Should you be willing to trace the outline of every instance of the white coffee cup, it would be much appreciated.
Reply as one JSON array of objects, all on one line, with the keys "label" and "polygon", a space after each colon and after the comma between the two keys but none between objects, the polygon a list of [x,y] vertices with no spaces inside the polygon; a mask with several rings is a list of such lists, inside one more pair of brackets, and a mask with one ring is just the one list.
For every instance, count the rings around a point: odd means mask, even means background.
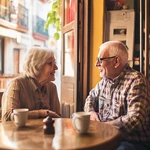
[{"label": "white coffee cup", "polygon": [[19,109],[14,109],[12,114],[11,115],[11,120],[14,121],[15,124],[19,127],[25,126],[28,118],[28,113],[29,109],[27,108],[17,108]]},{"label": "white coffee cup", "polygon": [[90,113],[88,112],[75,112],[74,114],[73,112],[72,118],[72,122],[74,129],[78,131],[80,133],[86,133],[89,127],[90,121]]}]

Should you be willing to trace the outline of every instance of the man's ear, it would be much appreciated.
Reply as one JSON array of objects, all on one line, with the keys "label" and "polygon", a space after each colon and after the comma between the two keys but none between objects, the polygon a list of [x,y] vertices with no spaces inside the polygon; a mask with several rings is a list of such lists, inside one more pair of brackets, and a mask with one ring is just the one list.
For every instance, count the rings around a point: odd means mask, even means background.
[{"label": "man's ear", "polygon": [[113,67],[118,68],[120,64],[120,57],[117,56],[115,59],[115,66]]}]

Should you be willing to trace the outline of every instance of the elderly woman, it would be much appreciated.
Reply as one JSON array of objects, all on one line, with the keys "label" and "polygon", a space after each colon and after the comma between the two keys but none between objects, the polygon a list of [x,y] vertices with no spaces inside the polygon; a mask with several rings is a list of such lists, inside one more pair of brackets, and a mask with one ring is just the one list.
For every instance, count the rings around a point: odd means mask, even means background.
[{"label": "elderly woman", "polygon": [[53,117],[60,117],[60,105],[58,97],[56,85],[50,81],[55,81],[55,72],[58,68],[55,61],[54,51],[51,50],[51,49],[39,47],[32,47],[26,55],[23,67],[24,72],[23,75],[12,80],[6,89],[3,95],[2,100],[2,121],[6,121],[11,119],[11,114],[14,108],[28,108],[29,110],[28,118],[41,118],[46,117],[48,113],[49,114]]}]

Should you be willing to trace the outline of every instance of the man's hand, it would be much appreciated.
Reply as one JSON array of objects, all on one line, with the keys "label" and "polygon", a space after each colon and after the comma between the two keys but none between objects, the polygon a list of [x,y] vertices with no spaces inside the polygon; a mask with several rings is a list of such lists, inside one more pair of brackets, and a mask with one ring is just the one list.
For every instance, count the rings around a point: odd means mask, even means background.
[{"label": "man's hand", "polygon": [[100,121],[98,117],[98,113],[97,113],[93,111],[92,111],[90,116],[90,120],[99,121]]}]

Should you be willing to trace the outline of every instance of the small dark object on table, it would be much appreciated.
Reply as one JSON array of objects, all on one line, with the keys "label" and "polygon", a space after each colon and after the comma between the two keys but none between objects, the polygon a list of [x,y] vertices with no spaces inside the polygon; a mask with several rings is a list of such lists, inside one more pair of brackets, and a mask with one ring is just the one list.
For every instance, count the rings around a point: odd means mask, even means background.
[{"label": "small dark object on table", "polygon": [[47,111],[48,115],[44,120],[43,118],[44,127],[43,125],[44,133],[45,134],[54,134],[55,133],[54,124],[54,120],[51,119],[53,118],[49,115],[49,111],[48,113]]}]

